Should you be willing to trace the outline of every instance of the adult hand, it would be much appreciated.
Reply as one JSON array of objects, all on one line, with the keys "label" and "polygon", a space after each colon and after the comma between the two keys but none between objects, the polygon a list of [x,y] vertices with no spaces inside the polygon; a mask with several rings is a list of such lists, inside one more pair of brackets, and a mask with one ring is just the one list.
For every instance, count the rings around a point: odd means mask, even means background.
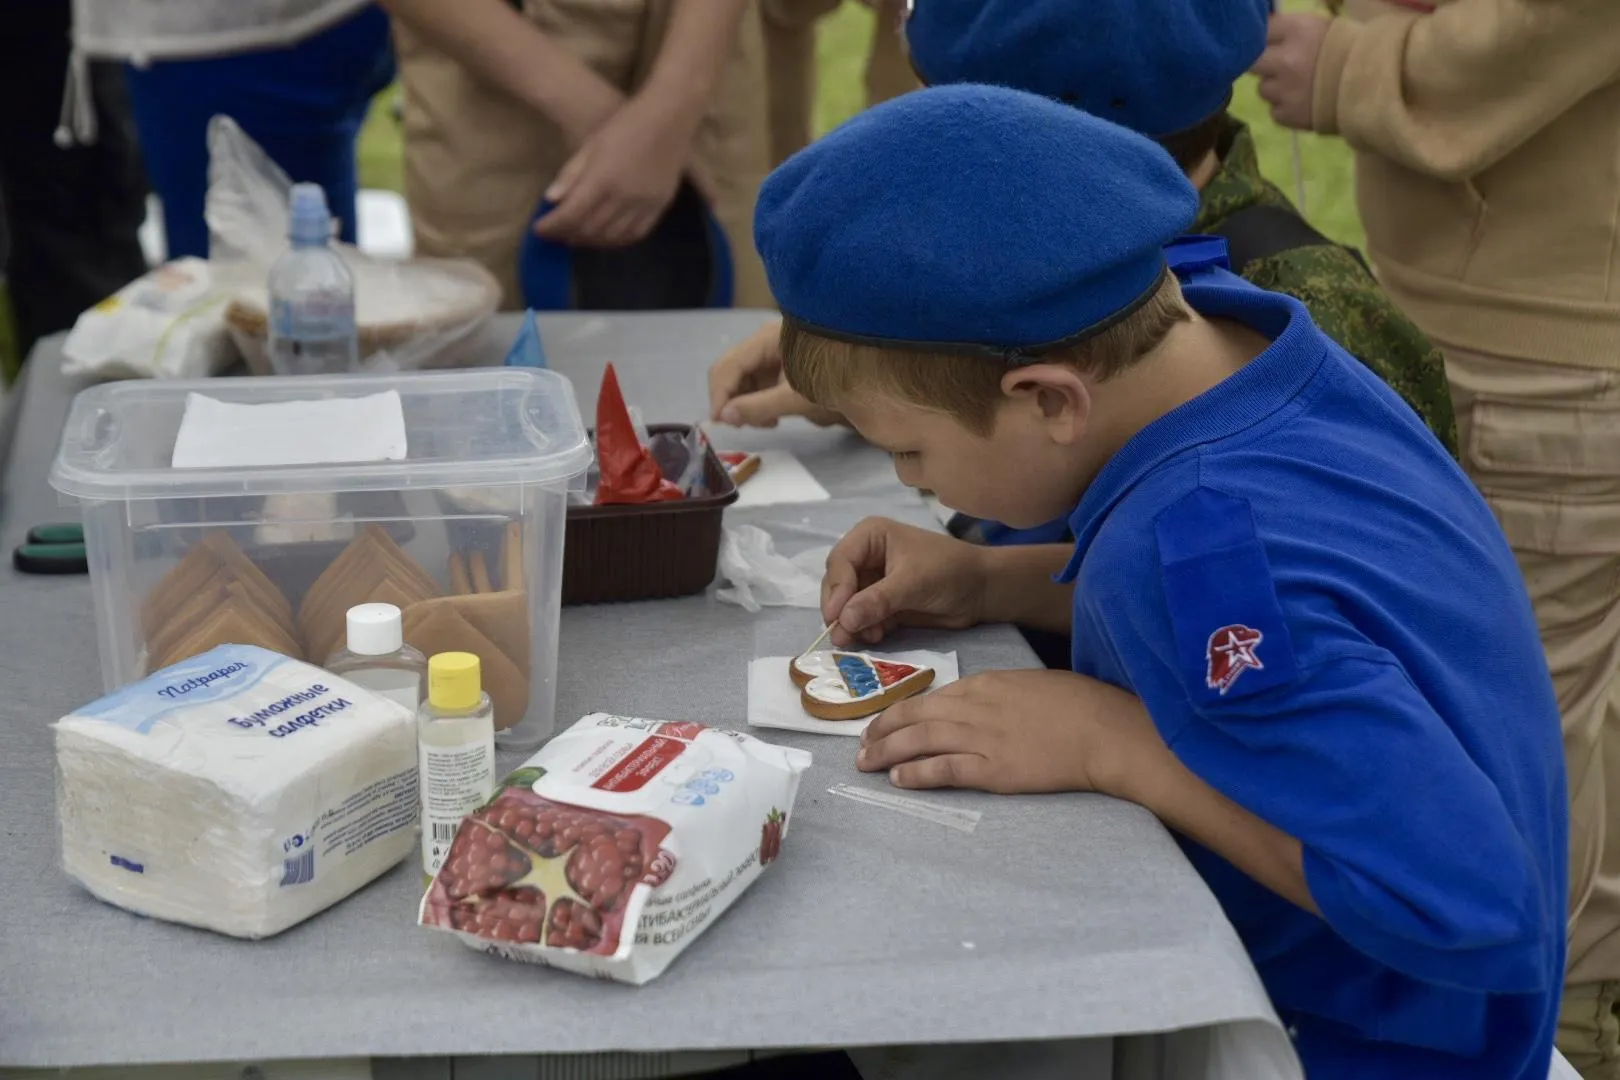
[{"label": "adult hand", "polygon": [[672,201],[691,156],[694,128],[665,115],[656,102],[640,95],[627,102],[590,135],[567,162],[544,194],[555,206],[535,223],[536,235],[573,246],[610,248],[634,244],[651,232]]},{"label": "adult hand", "polygon": [[1314,83],[1319,57],[1333,19],[1323,15],[1303,13],[1272,14],[1269,22],[1267,47],[1251,70],[1259,77],[1259,96],[1270,105],[1273,119],[1282,126],[1309,131],[1312,125]]},{"label": "adult hand", "polygon": [[819,407],[792,389],[783,376],[779,343],[781,324],[778,320],[765,324],[743,341],[729,350],[711,366],[708,377],[712,420],[733,426],[772,428],[785,416],[802,416],[821,426],[842,423],[842,417],[834,411]]},{"label": "adult hand", "polygon": [[901,625],[961,629],[981,622],[987,578],[985,549],[944,535],[882,518],[867,518],[850,531],[829,553],[822,589],[822,613],[827,622],[833,623],[832,641],[841,647],[857,642],[876,644],[889,631]]},{"label": "adult hand", "polygon": [[1116,687],[1070,672],[1042,670],[992,671],[964,678],[934,692],[897,703],[873,720],[864,732],[856,766],[867,772],[888,772],[891,782],[900,788],[969,788],[1005,794],[1088,790],[1128,796],[1134,779],[1160,772],[1174,760],[1141,701]]}]

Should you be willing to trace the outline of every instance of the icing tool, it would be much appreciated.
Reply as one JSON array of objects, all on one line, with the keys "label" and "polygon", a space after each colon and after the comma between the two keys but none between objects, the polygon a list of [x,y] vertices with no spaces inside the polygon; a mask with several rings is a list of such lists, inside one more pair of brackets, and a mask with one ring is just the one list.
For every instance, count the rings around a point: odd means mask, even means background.
[{"label": "icing tool", "polygon": [[829,622],[824,628],[821,633],[810,646],[802,651],[799,655],[804,655],[814,651],[826,640],[836,622]]}]

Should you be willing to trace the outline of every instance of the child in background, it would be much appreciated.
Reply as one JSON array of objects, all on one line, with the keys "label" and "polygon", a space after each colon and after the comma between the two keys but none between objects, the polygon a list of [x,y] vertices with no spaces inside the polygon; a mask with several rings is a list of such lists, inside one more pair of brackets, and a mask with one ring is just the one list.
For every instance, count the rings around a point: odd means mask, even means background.
[{"label": "child in background", "polygon": [[168,258],[208,256],[209,234],[204,212],[209,173],[207,125],[216,113],[231,116],[295,182],[320,183],[346,242],[356,242],[357,138],[374,97],[392,81],[394,72],[387,15],[366,0],[246,0],[228,5],[177,4],[171,0],[74,0],[74,43],[80,53],[129,61],[126,71],[131,106],[150,185],[162,204]]},{"label": "child in background", "polygon": [[[1169,150],[1201,193],[1192,232],[1223,234],[1231,245],[1234,270],[1254,284],[1301,299],[1321,329],[1396,389],[1451,452],[1456,450],[1455,422],[1441,354],[1390,300],[1354,252],[1315,234],[1282,192],[1260,173],[1254,142],[1246,126],[1226,112],[1234,83],[1265,49],[1269,0],[1094,0],[916,0],[904,29],[911,60],[923,81],[933,85],[978,82],[1019,88],[1073,105],[1155,139]],[[802,416],[808,409],[775,380],[781,361],[769,326],[723,358],[710,374],[714,418],[753,425],[773,421],[779,409]]]},{"label": "child in background", "polygon": [[1347,18],[1284,14],[1273,21],[1268,50],[1255,68],[1278,123],[1344,137],[1356,152],[1357,196],[1372,258],[1388,291],[1444,351],[1463,439],[1462,463],[1494,510],[1527,582],[1562,712],[1571,801],[1572,931],[1559,1047],[1588,1080],[1620,1079],[1620,715],[1620,5],[1610,0],[1454,0],[1448,3],[1359,1],[1346,4]]},{"label": "child in background", "polygon": [[660,223],[686,180],[695,187],[729,236],[736,306],[773,306],[748,235],[758,184],[769,169],[760,25],[751,0],[616,0],[612,4],[557,0],[383,0],[396,19],[405,112],[405,187],[423,254],[472,257],[486,266],[503,285],[504,307],[521,307],[517,267],[519,248],[542,196],[556,205],[534,225],[540,237],[571,248],[621,249],[640,241]]},{"label": "child in background", "polygon": [[[761,10],[765,34],[772,162],[774,166],[810,142],[816,88],[817,24],[840,7],[844,0],[763,0]],[[867,106],[880,103],[917,87],[917,79],[906,58],[899,28],[906,0],[861,0],[875,15],[873,34],[865,66],[864,85]]]},{"label": "child in background", "polygon": [[1195,218],[1198,195],[1162,148],[1078,109],[1012,90],[969,85],[922,90],[866,112],[778,168],[761,191],[755,238],[784,314],[784,368],[793,387],[893,454],[899,478],[973,514],[1027,528],[1066,514],[1078,542],[1065,566],[1051,546],[984,548],[878,519],[859,524],[830,554],[822,607],[838,644],[878,641],[892,627],[1006,621],[1073,630],[1072,671],[988,672],[890,708],[868,728],[857,763],[905,788],[960,786],[1003,792],[1094,790],[1143,804],[1174,830],[1242,937],[1312,1080],[1547,1077],[1563,963],[1567,870],[1564,778],[1553,697],[1523,584],[1490,512],[1440,443],[1395,393],[1318,330],[1297,300],[1257,289],[1223,270],[1220,246],[1199,242],[1164,250]]},{"label": "child in background", "polygon": [[[142,169],[121,63],[99,61],[71,64],[71,13],[65,0],[0,0],[0,100],[7,102],[0,114],[0,235],[10,233],[10,246],[0,241],[0,279],[10,296],[15,352],[0,342],[0,392],[17,374],[37,339],[71,328],[80,313],[112,294],[148,269],[137,233],[146,213],[147,182]],[[75,143],[60,126],[65,72],[72,70],[74,115],[94,128],[96,137]]]}]

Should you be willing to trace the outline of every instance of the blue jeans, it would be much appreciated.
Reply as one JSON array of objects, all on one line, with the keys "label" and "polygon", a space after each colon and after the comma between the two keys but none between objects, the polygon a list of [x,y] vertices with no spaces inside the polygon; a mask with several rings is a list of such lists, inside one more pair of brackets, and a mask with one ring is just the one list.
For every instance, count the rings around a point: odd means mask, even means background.
[{"label": "blue jeans", "polygon": [[212,58],[155,62],[145,68],[127,67],[128,90],[150,184],[163,205],[169,257],[207,256],[209,238],[203,212],[208,181],[207,124],[215,113],[230,115],[294,181],[320,183],[345,240],[355,241],[357,174],[355,143],[373,97],[393,81],[394,69],[388,17],[379,8],[369,6],[347,20],[294,45]]}]

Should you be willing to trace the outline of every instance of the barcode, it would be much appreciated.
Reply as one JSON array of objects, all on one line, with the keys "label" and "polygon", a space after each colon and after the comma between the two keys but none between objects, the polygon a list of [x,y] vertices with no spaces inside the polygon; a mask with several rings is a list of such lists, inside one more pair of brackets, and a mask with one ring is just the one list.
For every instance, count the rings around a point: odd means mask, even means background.
[{"label": "barcode", "polygon": [[452,841],[460,824],[435,822],[432,826],[432,838],[436,841]]},{"label": "barcode", "polygon": [[297,857],[284,860],[283,878],[280,882],[281,887],[304,884],[313,880],[315,851],[311,848]]}]

